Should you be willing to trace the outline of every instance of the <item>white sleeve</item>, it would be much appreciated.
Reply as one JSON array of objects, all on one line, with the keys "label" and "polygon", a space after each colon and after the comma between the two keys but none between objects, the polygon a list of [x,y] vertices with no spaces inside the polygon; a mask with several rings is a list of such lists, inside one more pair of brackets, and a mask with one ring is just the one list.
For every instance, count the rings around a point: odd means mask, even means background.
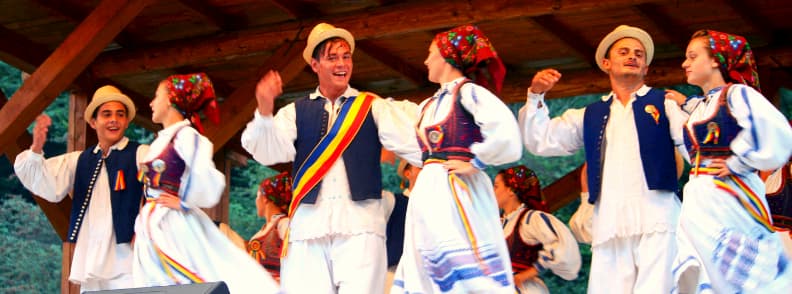
[{"label": "white sleeve", "polygon": [[542,268],[551,270],[553,273],[566,280],[575,280],[581,267],[581,258],[577,242],[567,227],[553,215],[539,211],[533,213],[527,213],[520,226],[520,236],[527,243],[541,243],[543,247],[539,253],[538,264]]},{"label": "white sleeve", "polygon": [[190,127],[185,127],[179,131],[174,140],[174,147],[176,151],[186,164],[185,173],[182,177],[179,195],[183,203],[189,208],[196,207],[207,208],[215,206],[219,201],[224,191],[226,182],[225,175],[216,169],[213,159],[213,144],[205,137],[201,135],[194,129]]},{"label": "white sleeve", "polygon": [[403,105],[399,106],[393,101],[379,98],[375,98],[372,104],[372,112],[373,118],[377,126],[379,139],[385,149],[393,152],[400,157],[405,159],[413,166],[422,166],[421,158],[422,154],[418,142],[415,127],[416,125],[417,115],[409,115],[402,109],[409,109]]},{"label": "white sleeve", "polygon": [[734,84],[729,90],[727,102],[731,113],[742,129],[730,143],[732,154],[727,160],[727,165],[732,172],[740,175],[752,172],[756,170],[772,170],[783,166],[789,159],[792,154],[792,130],[787,119],[761,94],[751,87],[740,84]]},{"label": "white sleeve", "polygon": [[519,137],[519,129],[513,113],[498,97],[485,88],[475,84],[467,83],[460,88],[461,104],[473,117],[480,130],[484,141],[471,144],[470,150],[477,157],[474,159],[489,165],[500,165],[510,163],[518,160],[522,157],[523,151]]},{"label": "white sleeve", "polygon": [[393,193],[389,191],[383,190],[382,193],[382,206],[384,211],[383,211],[385,218],[386,222],[390,217],[392,213],[395,206],[395,197]]},{"label": "white sleeve", "polygon": [[581,202],[575,213],[571,217],[569,221],[569,226],[571,231],[575,238],[579,243],[590,244],[592,243],[592,239],[591,235],[592,229],[592,219],[594,206],[588,202],[589,194],[588,192],[581,192],[580,197]]},{"label": "white sleeve", "polygon": [[689,156],[685,147],[684,149],[684,138],[683,134],[689,115],[684,111],[672,100],[666,99],[664,102],[665,111],[669,121],[669,131],[675,147],[682,157],[689,162]]},{"label": "white sleeve", "polygon": [[41,155],[30,150],[26,150],[16,156],[14,163],[14,169],[17,176],[25,188],[44,199],[50,202],[56,203],[61,201],[67,195],[72,191],[75,177],[77,161],[82,151],[76,151],[46,159]]},{"label": "white sleeve", "polygon": [[294,103],[290,103],[279,110],[275,116],[261,116],[258,111],[254,111],[254,118],[248,123],[241,136],[241,141],[243,148],[249,152],[253,157],[257,161],[261,164],[267,166],[275,164],[293,161],[296,153],[294,142],[297,136],[296,119],[296,112]]},{"label": "white sleeve", "polygon": [[571,109],[566,111],[559,117],[554,118],[550,121],[548,106],[544,103],[543,94],[537,94],[529,93],[525,106],[520,109],[518,117],[520,129],[525,147],[533,154],[543,156],[558,156],[571,155],[583,147],[583,121],[585,109]]}]

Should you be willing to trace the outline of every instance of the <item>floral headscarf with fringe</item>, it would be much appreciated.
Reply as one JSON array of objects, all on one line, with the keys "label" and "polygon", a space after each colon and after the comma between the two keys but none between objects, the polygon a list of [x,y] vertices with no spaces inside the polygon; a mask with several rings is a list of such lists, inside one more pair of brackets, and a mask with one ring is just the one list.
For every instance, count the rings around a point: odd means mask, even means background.
[{"label": "floral headscarf with fringe", "polygon": [[272,201],[275,205],[284,209],[289,205],[292,195],[291,189],[292,183],[292,179],[288,172],[283,172],[279,174],[262,180],[259,185],[259,190],[263,196]]},{"label": "floral headscarf with fringe", "polygon": [[448,31],[437,34],[433,40],[437,45],[440,53],[445,59],[450,64],[461,71],[465,76],[472,79],[478,84],[488,88],[495,93],[500,93],[505,75],[505,67],[494,48],[487,37],[476,26],[468,24],[457,27]]},{"label": "floral headscarf with fringe", "polygon": [[725,82],[740,83],[748,85],[761,92],[756,62],[752,51],[747,41],[744,37],[712,30],[706,30],[709,36],[710,46],[713,56],[720,66],[720,70],[724,75]]},{"label": "floral headscarf with fringe", "polygon": [[170,102],[185,118],[188,118],[198,131],[203,133],[204,131],[200,118],[199,112],[203,112],[208,119],[215,124],[219,124],[219,110],[217,105],[215,92],[212,82],[205,73],[192,73],[194,74],[176,75],[170,76],[164,80],[167,88]]},{"label": "floral headscarf with fringe", "polygon": [[528,206],[529,209],[546,210],[547,206],[541,193],[541,189],[539,180],[535,173],[535,172],[523,165],[520,165],[502,170],[498,173],[502,178],[506,187],[510,188],[517,196],[520,201]]}]

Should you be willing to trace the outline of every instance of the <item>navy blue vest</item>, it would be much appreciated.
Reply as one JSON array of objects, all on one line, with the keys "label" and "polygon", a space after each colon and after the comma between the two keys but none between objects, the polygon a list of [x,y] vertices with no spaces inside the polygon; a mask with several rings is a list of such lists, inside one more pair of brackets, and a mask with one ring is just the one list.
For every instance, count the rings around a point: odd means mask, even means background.
[{"label": "navy blue vest", "polygon": [[[106,167],[111,198],[112,220],[117,243],[127,243],[131,241],[134,234],[134,224],[140,208],[143,195],[143,184],[137,180],[137,170],[136,155],[139,144],[130,141],[123,150],[114,150],[104,159],[102,164]],[[102,152],[92,152],[96,146],[94,145],[81,153],[77,162],[73,192],[73,197],[68,234],[68,242],[76,242],[81,225],[89,206],[92,192],[90,185],[99,174],[101,167],[99,162],[102,158]],[[119,169],[123,172],[125,183],[125,189],[118,191],[113,191]],[[106,187],[92,187],[96,189]]]},{"label": "navy blue vest", "polygon": [[[664,100],[664,91],[652,88],[645,96],[637,96],[632,105],[638,135],[640,155],[642,161],[646,182],[650,190],[665,190],[674,191],[678,188],[674,152],[674,143],[670,135],[668,118],[665,111]],[[587,166],[589,190],[589,203],[595,203],[601,191],[603,161],[605,152],[602,148],[605,130],[609,116],[611,103],[619,103],[612,98],[607,101],[597,101],[586,107],[584,118],[584,129],[583,133]],[[650,112],[652,106],[660,116],[656,122]],[[621,138],[609,138],[614,141]]]},{"label": "navy blue vest", "polygon": [[[369,199],[381,199],[382,188],[380,163],[379,163],[382,145],[379,140],[377,127],[370,111],[359,131],[342,155],[344,162],[350,187],[352,200],[357,201]],[[320,140],[328,131],[329,114],[324,109],[325,99],[311,99],[307,97],[295,101],[297,137],[294,143],[296,151],[292,174],[296,174],[299,168]],[[301,203],[315,204],[321,184],[321,181],[305,197]],[[347,99],[346,103],[352,102]]]},{"label": "navy blue vest", "polygon": [[403,251],[405,229],[406,213],[409,199],[402,193],[396,193],[394,196],[394,207],[388,220],[386,228],[386,241],[387,265],[390,267],[398,264],[402,255]]}]

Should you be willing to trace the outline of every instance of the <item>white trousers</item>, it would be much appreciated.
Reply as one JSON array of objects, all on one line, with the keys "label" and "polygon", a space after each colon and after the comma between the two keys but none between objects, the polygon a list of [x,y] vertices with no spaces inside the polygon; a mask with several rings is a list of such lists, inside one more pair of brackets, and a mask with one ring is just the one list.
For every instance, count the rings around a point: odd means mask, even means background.
[{"label": "white trousers", "polygon": [[122,274],[112,279],[106,280],[95,279],[91,279],[80,284],[80,294],[88,291],[93,291],[108,290],[130,288],[134,287],[134,285],[131,272],[126,274]]},{"label": "white trousers", "polygon": [[588,294],[594,294],[607,293],[612,294],[625,293],[670,293],[673,284],[672,273],[672,264],[676,254],[675,234],[671,232],[656,232],[621,238],[617,237],[596,246],[592,246],[592,255],[591,270],[588,283]]},{"label": "white trousers", "polygon": [[286,257],[281,260],[281,282],[282,290],[287,293],[338,293],[342,294],[351,293],[383,293],[385,282],[387,263],[385,241],[384,237],[369,233],[354,235],[344,235],[326,236],[321,238],[289,242],[288,253]]}]

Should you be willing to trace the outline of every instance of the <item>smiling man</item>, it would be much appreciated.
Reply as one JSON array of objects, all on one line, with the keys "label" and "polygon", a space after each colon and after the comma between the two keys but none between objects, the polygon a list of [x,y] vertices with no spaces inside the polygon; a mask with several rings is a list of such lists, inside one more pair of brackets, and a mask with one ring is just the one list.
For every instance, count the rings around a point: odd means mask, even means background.
[{"label": "smiling man", "polygon": [[380,164],[381,148],[386,148],[417,166],[421,165],[421,155],[414,130],[416,113],[407,115],[394,103],[367,92],[361,92],[349,86],[353,68],[352,56],[356,42],[349,31],[324,23],[314,26],[302,56],[318,77],[319,85],[314,92],[283,107],[273,118],[274,99],[283,92],[279,73],[271,70],[259,82],[256,89],[257,108],[253,118],[242,134],[242,145],[262,165],[293,161],[293,192],[288,214],[290,218],[289,231],[285,237],[281,262],[281,284],[286,293],[382,293],[387,264],[385,241],[387,203],[383,202]]},{"label": "smiling man", "polygon": [[123,135],[137,111],[132,101],[113,86],[104,86],[96,91],[84,114],[85,119],[97,133],[98,144],[85,151],[76,151],[46,159],[42,154],[51,120],[47,115],[43,114],[36,119],[31,147],[17,156],[14,165],[15,171],[23,185],[33,193],[51,202],[59,202],[70,193],[73,201],[67,238],[69,242],[76,243],[69,280],[81,286],[81,292],[132,287],[132,243],[135,219],[139,211],[142,194],[142,185],[136,178],[138,164],[148,150],[148,146],[132,142]]},{"label": "smiling man", "polygon": [[551,69],[541,71],[536,74],[528,91],[527,104],[520,110],[519,120],[525,146],[533,154],[545,156],[570,155],[584,147],[586,156],[589,193],[588,201],[594,205],[592,232],[592,259],[588,293],[669,293],[672,287],[671,266],[676,252],[675,234],[680,208],[680,202],[674,192],[677,188],[675,148],[684,154],[682,130],[686,117],[672,100],[664,100],[664,91],[646,86],[643,82],[654,53],[654,46],[648,33],[638,28],[622,25],[607,35],[598,46],[595,59],[601,70],[609,76],[612,92],[583,109],[572,109],[551,120],[546,106],[543,101],[544,93],[552,88],[562,76],[558,71]]}]

